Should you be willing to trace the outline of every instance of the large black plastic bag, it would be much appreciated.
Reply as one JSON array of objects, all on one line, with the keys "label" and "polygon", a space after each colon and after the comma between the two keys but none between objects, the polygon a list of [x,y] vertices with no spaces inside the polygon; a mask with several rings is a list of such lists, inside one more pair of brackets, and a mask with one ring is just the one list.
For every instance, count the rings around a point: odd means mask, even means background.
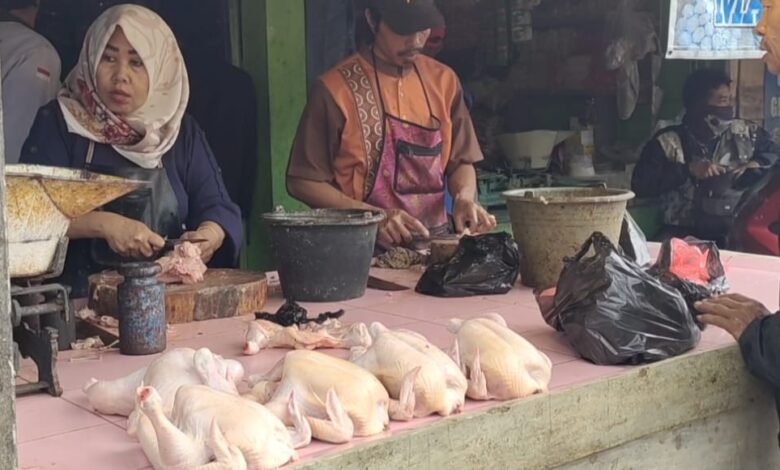
[{"label": "large black plastic bag", "polygon": [[[576,257],[567,259],[556,289],[553,309],[544,317],[547,323],[563,333],[576,351],[584,358],[600,365],[633,364],[649,363],[681,354],[695,347],[700,338],[700,332],[681,294],[644,271],[640,266],[623,256],[603,234],[596,232],[584,245]],[[592,245],[595,255],[585,258]]]},{"label": "large black plastic bag", "polygon": [[415,287],[418,293],[441,297],[463,297],[481,295],[504,294],[512,289],[518,277],[520,268],[520,253],[517,245],[510,235],[502,233],[473,236],[465,236],[460,240],[456,254],[447,262],[429,266]]}]

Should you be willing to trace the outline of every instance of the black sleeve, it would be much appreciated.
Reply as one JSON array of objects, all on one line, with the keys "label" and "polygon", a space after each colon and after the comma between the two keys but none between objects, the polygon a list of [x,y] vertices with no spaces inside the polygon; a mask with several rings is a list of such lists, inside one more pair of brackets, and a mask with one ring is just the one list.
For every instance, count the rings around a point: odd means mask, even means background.
[{"label": "black sleeve", "polygon": [[634,170],[632,178],[632,191],[640,198],[653,198],[678,188],[684,184],[689,177],[687,165],[674,162],[668,159],[658,139],[654,139],[645,145],[639,161]]},{"label": "black sleeve", "polygon": [[777,314],[760,318],[751,323],[740,338],[739,343],[743,358],[750,372],[756,376],[766,381],[776,389],[780,389],[780,315]]}]

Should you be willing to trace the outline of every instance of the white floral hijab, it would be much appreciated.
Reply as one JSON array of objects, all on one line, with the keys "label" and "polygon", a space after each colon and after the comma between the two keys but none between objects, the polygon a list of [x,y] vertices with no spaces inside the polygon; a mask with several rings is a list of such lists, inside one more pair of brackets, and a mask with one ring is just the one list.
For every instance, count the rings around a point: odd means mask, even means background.
[{"label": "white floral hijab", "polygon": [[[124,157],[143,168],[159,168],[162,157],[174,144],[178,136],[182,119],[186,109],[189,96],[189,84],[185,64],[174,35],[163,19],[149,9],[134,5],[118,5],[107,10],[92,24],[86,35],[78,62],[67,78],[58,98],[69,131],[99,143],[110,144]],[[111,112],[97,94],[96,77],[97,68],[109,39],[119,25],[122,29],[128,40],[143,61],[149,77],[149,93],[144,104],[132,114],[120,117]]]}]

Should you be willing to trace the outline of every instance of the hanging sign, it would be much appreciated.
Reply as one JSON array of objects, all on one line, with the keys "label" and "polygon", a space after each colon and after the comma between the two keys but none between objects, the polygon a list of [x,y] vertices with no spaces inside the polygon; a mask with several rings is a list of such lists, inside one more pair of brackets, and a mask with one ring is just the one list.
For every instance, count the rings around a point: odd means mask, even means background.
[{"label": "hanging sign", "polygon": [[713,60],[757,59],[762,57],[764,53],[759,49],[760,41],[754,31],[760,17],[762,9],[761,0],[671,0],[669,36],[666,58],[673,59]]}]

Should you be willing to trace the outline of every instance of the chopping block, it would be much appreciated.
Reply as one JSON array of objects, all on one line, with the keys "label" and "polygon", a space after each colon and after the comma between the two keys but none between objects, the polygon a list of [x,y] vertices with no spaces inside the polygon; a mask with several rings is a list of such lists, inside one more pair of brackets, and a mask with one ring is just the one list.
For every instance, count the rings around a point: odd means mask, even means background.
[{"label": "chopping block", "polygon": [[[223,269],[209,269],[204,276],[204,281],[196,284],[168,284],[165,291],[166,319],[168,324],[175,324],[253,314],[262,310],[266,302],[268,291],[267,280],[265,274],[239,270]],[[116,271],[108,271],[89,276],[89,294],[88,307],[101,315],[118,317],[117,287],[124,280]]]}]

